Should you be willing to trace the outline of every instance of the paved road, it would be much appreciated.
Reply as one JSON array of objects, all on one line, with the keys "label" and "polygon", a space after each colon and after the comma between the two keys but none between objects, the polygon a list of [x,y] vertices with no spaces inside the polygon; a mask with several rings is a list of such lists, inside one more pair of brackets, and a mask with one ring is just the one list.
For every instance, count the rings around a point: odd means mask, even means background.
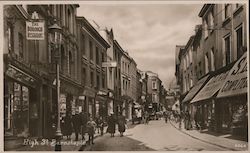
[{"label": "paved road", "polygon": [[101,137],[96,138],[94,145],[86,147],[86,150],[99,151],[153,151],[157,150],[162,151],[203,151],[201,150],[208,151],[222,151],[226,149],[222,148],[202,142],[189,136],[182,133],[173,127],[169,123],[165,124],[163,120],[157,121],[150,121],[149,125],[141,124],[127,130],[124,137],[119,137],[118,132],[113,139],[107,134]]}]

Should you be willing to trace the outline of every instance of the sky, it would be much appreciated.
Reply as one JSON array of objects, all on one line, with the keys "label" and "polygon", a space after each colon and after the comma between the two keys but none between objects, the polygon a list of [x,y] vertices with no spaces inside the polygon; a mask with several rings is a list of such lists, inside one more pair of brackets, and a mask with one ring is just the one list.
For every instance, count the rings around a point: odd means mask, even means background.
[{"label": "sky", "polygon": [[198,14],[202,7],[202,4],[129,4],[82,4],[77,10],[77,16],[84,16],[88,21],[93,20],[102,27],[112,28],[115,38],[119,43],[123,49],[127,51],[137,64],[137,68],[143,71],[149,70],[158,73],[159,77],[162,81],[165,88],[168,88],[170,83],[175,77],[175,45],[185,45],[190,37],[194,34],[195,25],[201,24],[201,19]]}]

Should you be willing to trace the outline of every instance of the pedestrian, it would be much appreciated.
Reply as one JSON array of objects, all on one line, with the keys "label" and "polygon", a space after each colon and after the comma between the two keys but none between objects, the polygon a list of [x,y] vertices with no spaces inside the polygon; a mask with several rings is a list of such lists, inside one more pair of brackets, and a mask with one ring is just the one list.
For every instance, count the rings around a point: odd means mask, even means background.
[{"label": "pedestrian", "polygon": [[94,122],[92,117],[90,117],[88,122],[87,123],[87,127],[88,131],[87,129],[89,137],[88,144],[94,144],[94,137],[96,125],[95,120]]},{"label": "pedestrian", "polygon": [[78,136],[80,132],[81,128],[81,123],[82,125],[81,121],[81,117],[79,113],[79,112],[76,111],[74,115],[73,113],[72,120],[73,126],[75,134],[75,141],[78,141]]},{"label": "pedestrian", "polygon": [[85,134],[87,131],[87,121],[88,123],[87,113],[85,112],[83,113],[82,111],[81,116],[81,130],[82,140],[85,140]]},{"label": "pedestrian", "polygon": [[67,136],[67,140],[69,140],[71,138],[72,130],[72,126],[71,115],[70,114],[66,114],[65,119],[64,117],[64,121],[65,125],[64,123],[65,132],[64,130],[64,135]]},{"label": "pedestrian", "polygon": [[186,111],[185,114],[184,118],[185,120],[184,119],[185,125],[185,129],[188,130],[190,129],[190,115],[188,111]]},{"label": "pedestrian", "polygon": [[167,123],[168,119],[168,114],[166,110],[163,114],[165,119],[165,123]]},{"label": "pedestrian", "polygon": [[120,112],[118,118],[117,117],[118,129],[119,133],[120,131],[120,136],[123,137],[123,133],[125,132],[126,128],[126,121],[125,116],[122,115],[122,112]]},{"label": "pedestrian", "polygon": [[101,135],[103,135],[104,125],[104,121],[101,115],[99,122],[99,126]]},{"label": "pedestrian", "polygon": [[200,132],[201,130],[201,125],[200,121],[201,123],[200,118],[200,114],[198,109],[195,113],[195,114],[194,118],[196,127]]},{"label": "pedestrian", "polygon": [[149,122],[149,115],[148,111],[145,111],[145,115],[144,113],[145,117],[145,119],[146,123],[144,124],[148,124]]},{"label": "pedestrian", "polygon": [[116,120],[114,115],[113,112],[111,112],[109,117],[108,118],[108,122],[107,123],[108,125],[107,132],[111,134],[111,137],[114,137],[116,122]]}]

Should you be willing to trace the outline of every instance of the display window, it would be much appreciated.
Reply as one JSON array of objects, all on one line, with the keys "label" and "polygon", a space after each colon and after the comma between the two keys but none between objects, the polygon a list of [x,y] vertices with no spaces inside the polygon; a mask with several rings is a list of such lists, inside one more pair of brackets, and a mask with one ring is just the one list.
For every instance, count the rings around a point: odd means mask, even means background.
[{"label": "display window", "polygon": [[9,81],[5,83],[5,99],[4,104],[5,108],[4,117],[4,127],[5,135],[23,137],[27,137],[29,134],[29,88],[18,83]]}]

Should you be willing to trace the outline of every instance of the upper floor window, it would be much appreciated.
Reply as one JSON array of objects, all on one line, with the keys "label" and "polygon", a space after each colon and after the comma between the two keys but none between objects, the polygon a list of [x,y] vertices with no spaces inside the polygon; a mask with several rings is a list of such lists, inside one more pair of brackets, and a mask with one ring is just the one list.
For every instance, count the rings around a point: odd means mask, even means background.
[{"label": "upper floor window", "polygon": [[224,19],[225,19],[229,17],[230,17],[230,10],[229,6],[231,6],[229,4],[225,4],[224,9]]},{"label": "upper floor window", "polygon": [[86,74],[86,68],[82,68],[82,84],[85,85],[86,84],[87,74],[86,76],[87,72]]},{"label": "upper floor window", "polygon": [[204,25],[204,38],[206,39],[208,36],[208,26],[207,17],[205,17],[203,21]]},{"label": "upper floor window", "polygon": [[8,28],[7,26],[8,37],[8,48],[9,52],[12,52],[13,51],[14,41],[14,32],[13,34],[14,29],[12,24],[11,23],[7,23]]},{"label": "upper floor window", "polygon": [[243,30],[242,25],[240,26],[236,29],[236,37],[237,41],[236,39],[237,53],[237,59],[241,57],[242,56],[244,52],[243,47]]},{"label": "upper floor window", "polygon": [[97,46],[96,49],[96,64],[99,65],[100,64],[99,59],[99,50]]},{"label": "upper floor window", "polygon": [[192,50],[190,48],[189,52],[190,62],[191,65],[192,63],[192,59],[193,61],[192,54]]},{"label": "upper floor window", "polygon": [[19,49],[19,55],[22,59],[24,55],[24,54],[23,50],[24,52],[24,41],[23,43],[24,40],[23,35],[20,33],[18,33],[18,43],[19,47],[18,45]]},{"label": "upper floor window", "polygon": [[190,62],[189,58],[189,54],[186,54],[187,62],[187,67],[189,67]]},{"label": "upper floor window", "polygon": [[85,37],[82,33],[81,37],[82,37],[81,41],[82,40],[80,44],[82,50],[82,54],[85,55],[86,55],[85,44]]},{"label": "upper floor window", "polygon": [[214,21],[213,8],[209,14],[209,31],[212,32],[214,28]]},{"label": "upper floor window", "polygon": [[184,66],[184,70],[188,69],[187,68],[187,65],[186,58],[184,58],[183,61]]},{"label": "upper floor window", "polygon": [[210,51],[210,56],[211,58],[210,62],[211,60],[210,66],[211,64],[211,71],[214,71],[215,70],[215,66],[214,53],[214,49],[213,47]]},{"label": "upper floor window", "polygon": [[93,87],[94,85],[94,73],[92,72],[90,72],[90,86]]},{"label": "upper floor window", "polygon": [[105,76],[103,74],[102,79],[102,88],[105,88]]},{"label": "upper floor window", "polygon": [[99,75],[96,75],[96,86],[98,90],[100,87],[100,79]]},{"label": "upper floor window", "polygon": [[93,60],[93,45],[91,41],[89,41],[89,46],[90,56],[90,60],[94,61]]},{"label": "upper floor window", "polygon": [[224,38],[224,55],[225,59],[224,66],[225,64],[228,65],[231,61],[231,49],[230,38],[231,40],[230,36],[230,35]]},{"label": "upper floor window", "polygon": [[208,60],[209,62],[208,53],[206,53],[205,58],[205,73],[206,75],[209,71],[209,63]]},{"label": "upper floor window", "polygon": [[153,81],[152,84],[152,89],[157,89],[156,81]]}]

